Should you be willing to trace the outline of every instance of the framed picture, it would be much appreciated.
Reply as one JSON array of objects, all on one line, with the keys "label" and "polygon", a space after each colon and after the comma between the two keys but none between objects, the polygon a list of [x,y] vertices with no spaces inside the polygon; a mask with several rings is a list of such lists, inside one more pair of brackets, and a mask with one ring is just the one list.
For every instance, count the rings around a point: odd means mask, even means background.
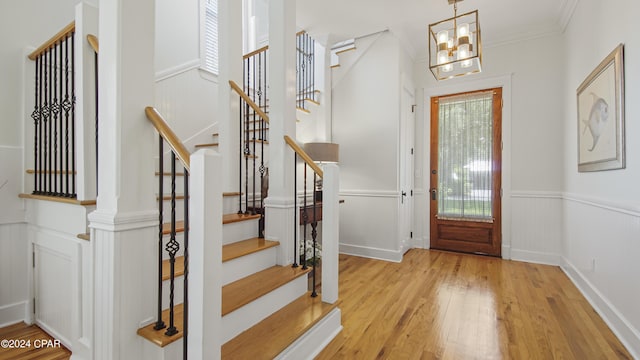
[{"label": "framed picture", "polygon": [[584,172],[620,169],[625,167],[624,113],[624,77],[623,44],[619,44],[589,75],[577,89],[578,139],[578,172]]}]

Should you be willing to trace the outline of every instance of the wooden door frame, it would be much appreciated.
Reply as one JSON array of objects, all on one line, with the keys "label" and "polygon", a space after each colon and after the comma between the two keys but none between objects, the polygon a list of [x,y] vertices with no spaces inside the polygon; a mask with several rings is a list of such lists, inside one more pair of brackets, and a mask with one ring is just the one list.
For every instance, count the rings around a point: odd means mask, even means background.
[{"label": "wooden door frame", "polygon": [[[453,228],[473,228],[477,231],[488,231],[492,240],[490,246],[484,246],[486,243],[458,243],[444,240],[445,244],[439,244],[451,250],[467,252],[477,252],[494,256],[503,257],[502,250],[503,245],[502,230],[502,202],[503,198],[502,175],[502,161],[503,141],[502,137],[503,131],[502,127],[503,119],[503,86],[432,96],[428,98],[430,110],[429,122],[430,126],[429,142],[430,146],[428,189],[428,207],[430,243],[429,247],[433,246],[434,236],[438,222],[435,216],[436,210],[431,191],[437,186],[439,171],[435,171],[434,167],[440,169],[438,151],[433,149],[439,147],[436,140],[435,144],[432,139],[438,136],[439,128],[439,99],[455,96],[492,91],[492,123],[493,148],[492,175],[494,179],[492,190],[494,221],[485,223],[481,221],[457,220],[445,220]],[[454,232],[461,237],[462,231]]]}]

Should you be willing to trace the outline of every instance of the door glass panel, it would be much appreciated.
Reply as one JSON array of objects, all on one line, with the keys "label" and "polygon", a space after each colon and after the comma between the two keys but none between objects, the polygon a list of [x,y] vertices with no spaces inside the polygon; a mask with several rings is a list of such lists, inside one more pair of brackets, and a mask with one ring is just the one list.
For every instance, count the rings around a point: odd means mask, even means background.
[{"label": "door glass panel", "polygon": [[490,91],[439,98],[438,147],[438,210],[437,217],[442,218],[483,220],[492,220],[493,214],[492,187],[493,141],[493,115],[492,99],[494,94]]}]

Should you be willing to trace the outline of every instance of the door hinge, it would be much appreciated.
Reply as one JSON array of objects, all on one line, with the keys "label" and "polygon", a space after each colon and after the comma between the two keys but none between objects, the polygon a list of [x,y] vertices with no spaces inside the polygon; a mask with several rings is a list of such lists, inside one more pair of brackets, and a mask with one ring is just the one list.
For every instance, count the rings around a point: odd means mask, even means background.
[{"label": "door hinge", "polygon": [[415,111],[416,105],[411,105],[411,112],[414,113]]},{"label": "door hinge", "polygon": [[32,253],[32,267],[35,268],[36,259],[35,256],[35,250],[33,250]]},{"label": "door hinge", "polygon": [[410,196],[413,196],[413,190],[410,190]]},{"label": "door hinge", "polygon": [[413,238],[413,233],[411,230],[410,234],[410,238]]},{"label": "door hinge", "polygon": [[411,148],[410,152],[412,156],[414,153],[414,148]]},{"label": "door hinge", "polygon": [[34,296],[33,301],[33,314],[37,313],[36,312],[36,300]]},{"label": "door hinge", "polygon": [[502,199],[503,195],[503,190],[501,187],[500,192],[500,196]]}]

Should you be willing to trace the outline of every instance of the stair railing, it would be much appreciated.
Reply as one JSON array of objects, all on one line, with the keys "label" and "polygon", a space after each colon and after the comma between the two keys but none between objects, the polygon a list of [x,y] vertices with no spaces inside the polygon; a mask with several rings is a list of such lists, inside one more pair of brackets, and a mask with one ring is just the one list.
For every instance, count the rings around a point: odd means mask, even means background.
[{"label": "stair railing", "polygon": [[317,98],[315,88],[315,40],[304,31],[296,33],[297,53],[297,63],[296,67],[297,79],[297,100],[296,98],[297,107],[301,109],[308,110],[307,100],[310,100],[317,103]]},{"label": "stair railing", "polygon": [[260,214],[258,237],[264,237],[264,199],[266,195],[264,186],[267,169],[265,161],[265,146],[268,142],[267,132],[269,121],[269,117],[262,107],[254,102],[248,94],[243,91],[234,81],[229,81],[231,89],[238,94],[240,103],[239,122],[240,149],[239,154],[239,208],[238,213],[248,215]]},{"label": "stair railing", "polygon": [[[303,169],[302,184],[302,197],[299,211],[296,207],[294,213],[294,262],[291,267],[297,267],[301,265],[303,269],[307,269],[310,264],[313,268],[312,275],[311,296],[316,298],[317,294],[316,288],[317,278],[316,266],[321,262],[321,255],[319,247],[317,227],[318,225],[318,220],[322,218],[322,206],[318,200],[322,194],[316,190],[316,185],[319,179],[323,178],[324,172],[298,144],[291,138],[285,135],[284,140],[294,152],[294,195],[298,205],[298,178],[297,174],[298,160],[302,160]],[[311,188],[311,199],[309,199],[308,184],[308,171],[309,167],[313,173],[313,180]],[[301,225],[303,228],[300,241],[298,241],[298,232]],[[308,225],[311,225],[311,238],[308,237]]]},{"label": "stair railing", "polygon": [[[315,90],[315,40],[304,31],[301,31],[296,34],[296,46],[297,50],[296,61],[296,72],[297,78],[296,83],[297,89],[296,106],[301,109],[307,110],[307,100],[317,102],[317,93]],[[267,45],[243,56],[243,90],[261,109],[268,110],[268,92],[269,84],[267,80],[267,66],[269,45]]]},{"label": "stair railing", "polygon": [[75,137],[75,67],[74,46],[75,22],[72,22],[30,54],[27,57],[35,62],[34,107],[31,116],[34,122],[34,195],[40,195],[72,198],[76,198]]},{"label": "stair railing", "polygon": [[[96,20],[84,8],[78,19],[80,26],[76,28],[76,21],[70,23],[27,56],[34,63],[33,102],[33,109],[30,114],[33,121],[33,166],[27,171],[32,177],[34,195],[58,197],[85,200],[95,199],[97,195],[98,178],[97,171],[98,114],[97,109],[98,92],[97,75],[98,42],[96,37],[87,33],[91,28],[97,27]],[[92,123],[90,118],[95,119],[95,127]]]},{"label": "stair railing", "polygon": [[[178,228],[182,226],[184,241],[183,246],[184,270],[183,276],[184,286],[183,319],[184,331],[183,335],[184,357],[186,359],[188,319],[188,281],[189,259],[188,255],[189,241],[189,189],[190,153],[154,107],[147,107],[144,112],[159,134],[158,148],[159,162],[158,204],[159,212],[158,247],[158,280],[157,318],[154,330],[160,330],[166,328],[165,336],[175,336],[179,332],[175,323],[176,304],[174,302],[174,295],[176,272],[176,261],[177,255],[180,250],[180,245],[176,239]],[[168,328],[162,318],[163,266],[163,246],[169,257],[169,321]],[[184,221],[181,225],[176,219],[176,178],[180,175],[177,171],[176,166],[177,159],[182,164],[184,181]],[[164,213],[163,204],[165,200],[164,193],[164,175],[170,175],[171,180],[170,191],[170,220],[169,224],[164,224]],[[170,146],[170,173],[164,174],[164,142]],[[163,239],[168,233],[169,239],[165,246]]]}]

